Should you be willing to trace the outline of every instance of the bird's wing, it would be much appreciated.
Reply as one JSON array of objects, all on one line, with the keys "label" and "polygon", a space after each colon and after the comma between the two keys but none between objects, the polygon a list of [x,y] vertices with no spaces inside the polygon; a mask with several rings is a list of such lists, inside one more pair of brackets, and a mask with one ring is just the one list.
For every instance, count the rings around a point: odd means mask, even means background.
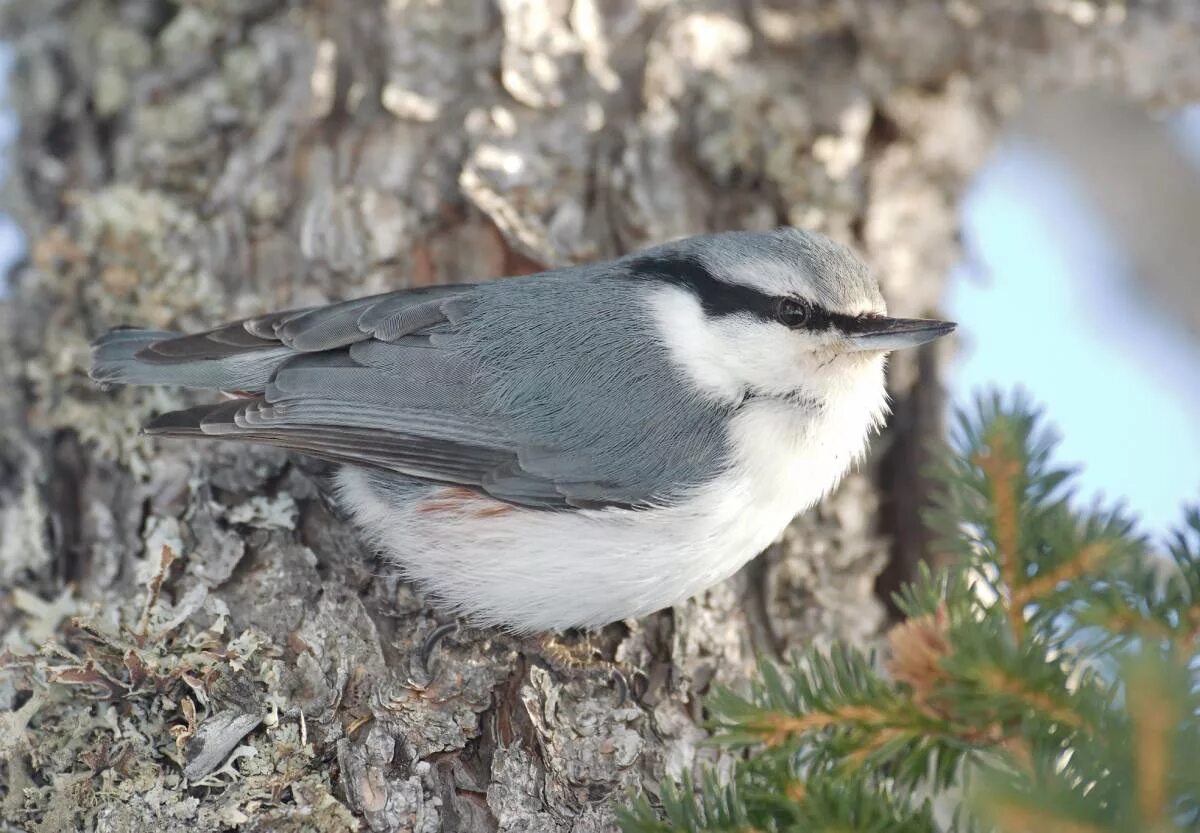
[{"label": "bird's wing", "polygon": [[[146,433],[169,436],[191,436],[246,441],[278,446],[335,462],[373,467],[422,479],[490,490],[494,477],[520,468],[518,444],[506,435],[498,422],[475,406],[473,363],[451,351],[420,342],[391,343],[368,339],[339,349],[295,355],[277,369],[261,395],[166,414],[146,425]],[[569,506],[569,501],[548,480],[526,473],[519,485],[495,489],[495,496],[511,502],[540,506]]]},{"label": "bird's wing", "polygon": [[[244,398],[164,415],[146,426],[151,435],[211,437],[276,445],[332,461],[372,467],[426,480],[474,487],[506,502],[545,508],[632,506],[668,503],[717,467],[722,423],[678,388],[663,360],[640,348],[637,334],[622,333],[623,311],[607,299],[612,322],[588,316],[588,290],[575,289],[572,297],[554,297],[562,288],[548,282],[515,284],[503,290],[448,287],[393,294],[254,319],[187,336],[117,330],[97,345],[93,377],[112,382],[179,384],[238,391]],[[547,328],[547,311],[564,302],[582,317]]]},{"label": "bird's wing", "polygon": [[93,344],[92,379],[105,384],[172,384],[190,387],[260,393],[280,366],[300,353],[329,351],[372,339],[392,341],[445,324],[443,304],[472,290],[469,285],[431,287],[383,294],[319,307],[291,310],[229,323],[208,331],[189,335],[134,329],[115,329]]}]

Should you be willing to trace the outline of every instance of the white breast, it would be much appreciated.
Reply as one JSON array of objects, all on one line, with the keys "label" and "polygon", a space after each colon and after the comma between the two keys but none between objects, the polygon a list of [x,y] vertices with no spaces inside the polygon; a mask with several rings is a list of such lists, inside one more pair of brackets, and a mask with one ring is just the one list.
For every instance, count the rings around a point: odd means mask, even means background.
[{"label": "white breast", "polygon": [[730,425],[735,459],[729,473],[699,489],[691,500],[668,509],[548,511],[519,508],[497,513],[490,498],[463,499],[453,511],[422,512],[416,500],[394,500],[373,490],[363,471],[345,467],[337,478],[341,498],[368,536],[414,582],[453,609],[479,622],[525,631],[596,625],[645,614],[681,601],[727,577],[776,539],[794,516],[814,504],[834,486],[863,449],[868,431],[882,411],[884,400],[881,366],[836,400],[840,405],[817,410],[776,399],[747,402]]}]

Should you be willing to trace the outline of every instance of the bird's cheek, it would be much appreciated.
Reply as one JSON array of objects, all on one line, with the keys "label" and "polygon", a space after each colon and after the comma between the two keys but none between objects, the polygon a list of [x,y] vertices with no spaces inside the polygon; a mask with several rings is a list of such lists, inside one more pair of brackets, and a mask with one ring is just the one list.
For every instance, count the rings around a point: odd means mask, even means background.
[{"label": "bird's cheek", "polygon": [[840,340],[826,338],[809,345],[809,353],[814,367],[828,367],[832,363],[838,363],[845,354]]},{"label": "bird's cheek", "polygon": [[814,360],[811,367],[811,373],[826,377],[839,377],[848,374],[856,375],[868,368],[879,363],[882,359],[881,354],[858,352],[847,352],[841,349],[836,343],[814,352]]},{"label": "bird's cheek", "polygon": [[852,381],[867,378],[881,377],[884,364],[886,360],[886,354],[879,352],[861,352],[840,353],[837,358],[830,366],[834,371]]}]

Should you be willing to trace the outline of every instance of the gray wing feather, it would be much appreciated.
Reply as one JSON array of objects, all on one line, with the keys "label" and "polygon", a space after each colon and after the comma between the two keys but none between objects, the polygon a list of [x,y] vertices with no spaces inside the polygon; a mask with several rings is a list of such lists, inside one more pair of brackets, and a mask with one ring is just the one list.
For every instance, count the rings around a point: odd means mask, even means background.
[{"label": "gray wing feather", "polygon": [[[199,436],[240,440],[279,446],[337,462],[369,466],[423,479],[484,488],[494,472],[518,465],[515,445],[495,436],[495,427],[470,420],[459,421],[445,415],[375,411],[359,412],[343,403],[327,405],[305,401],[275,407],[262,400],[223,403],[166,415],[146,426],[147,433],[174,436]],[[535,506],[566,505],[562,495],[548,482],[505,497],[512,502]]]},{"label": "gray wing feather", "polygon": [[297,351],[315,352],[337,348],[372,337],[371,333],[360,328],[358,322],[362,313],[374,304],[379,302],[377,298],[366,298],[314,309],[281,321],[275,328],[275,338]]},{"label": "gray wing feather", "polygon": [[183,361],[212,360],[244,355],[258,351],[277,351],[283,346],[277,340],[265,339],[249,333],[239,321],[204,333],[172,337],[145,345],[135,356],[143,361],[155,364],[174,364]]},{"label": "gray wing feather", "polygon": [[[286,311],[227,324],[206,332],[187,335],[150,330],[118,329],[104,335],[93,346],[92,378],[103,383],[136,384],[174,384],[190,387],[261,393],[283,365],[298,354],[329,352],[377,337],[373,330],[379,326],[392,338],[403,338],[445,318],[434,317],[437,304],[470,290],[470,286],[442,286],[385,294],[320,307]],[[419,308],[420,312],[405,316],[408,308]],[[411,325],[414,329],[404,330],[402,325]]]},{"label": "gray wing feather", "polygon": [[309,307],[300,309],[280,311],[255,318],[246,319],[241,323],[247,332],[264,339],[279,340],[278,333],[278,328],[288,320],[311,311],[316,308]]},{"label": "gray wing feather", "polygon": [[424,480],[472,486],[510,503],[547,508],[638,506],[674,502],[717,474],[725,464],[725,412],[694,397],[643,317],[633,282],[583,270],[467,287],[438,287],[265,316],[186,337],[125,331],[100,340],[93,376],[116,381],[193,384],[259,393],[257,397],[165,415],[147,426],[148,433],[233,439],[280,446],[336,462],[366,466]]},{"label": "gray wing feather", "polygon": [[446,317],[444,309],[446,297],[451,297],[451,293],[424,292],[423,296],[426,300],[415,303],[398,304],[394,301],[382,302],[367,310],[360,318],[359,326],[372,334],[374,338],[384,341],[393,341],[403,335],[416,332],[436,325],[444,321]]},{"label": "gray wing feather", "polygon": [[370,338],[386,341],[433,326],[445,318],[441,305],[448,299],[471,290],[471,285],[452,285],[423,288],[374,296],[322,307],[309,309],[271,323],[276,338],[296,350],[308,352],[324,351],[364,341]]},{"label": "gray wing feather", "polygon": [[307,399],[392,407],[468,412],[473,409],[472,373],[465,361],[454,355],[426,348],[397,348],[386,352],[397,363],[389,367],[379,365],[382,356],[377,353],[369,356],[375,364],[367,365],[355,358],[361,352],[356,350],[334,354],[319,354],[292,359],[282,365],[264,391],[268,402],[278,402]]}]

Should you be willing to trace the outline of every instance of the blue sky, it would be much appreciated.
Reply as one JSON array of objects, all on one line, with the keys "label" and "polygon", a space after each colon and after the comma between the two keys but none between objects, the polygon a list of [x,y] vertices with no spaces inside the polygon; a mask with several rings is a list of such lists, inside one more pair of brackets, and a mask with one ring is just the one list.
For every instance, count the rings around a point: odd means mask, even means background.
[{"label": "blue sky", "polygon": [[[1100,495],[1122,500],[1143,519],[1146,530],[1160,533],[1179,521],[1184,501],[1200,502],[1200,345],[1172,320],[1160,315],[1132,294],[1120,252],[1112,248],[1103,223],[1062,166],[1030,145],[1011,140],[1002,144],[970,189],[961,210],[968,259],[953,278],[945,303],[949,314],[959,322],[960,355],[950,372],[952,396],[962,402],[981,386],[1024,387],[1042,406],[1062,437],[1058,458],[1079,465],[1082,496]],[[1179,119],[1181,138],[1200,159],[1200,109]]]},{"label": "blue sky", "polygon": [[[8,147],[15,137],[17,125],[14,115],[7,106],[7,81],[13,58],[11,50],[0,43],[0,178],[6,177],[8,168]],[[16,224],[6,215],[0,213],[0,296],[3,296],[8,273],[23,250],[24,245],[22,236]]]}]

